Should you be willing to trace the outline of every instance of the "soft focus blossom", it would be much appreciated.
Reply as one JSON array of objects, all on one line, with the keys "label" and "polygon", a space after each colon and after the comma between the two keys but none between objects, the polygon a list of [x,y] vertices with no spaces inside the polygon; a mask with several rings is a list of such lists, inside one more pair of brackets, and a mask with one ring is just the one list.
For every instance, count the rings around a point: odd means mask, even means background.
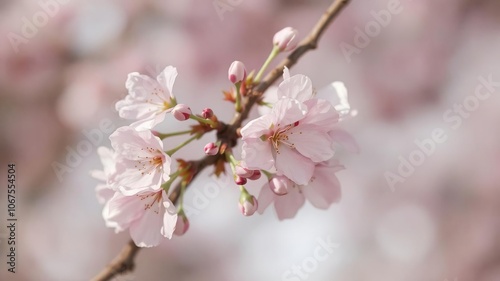
[{"label": "soft focus blossom", "polygon": [[[335,173],[344,167],[333,161],[328,164],[323,163],[319,164],[315,167],[313,176],[308,184],[304,185],[298,185],[284,177],[276,176],[277,181],[271,181],[267,184],[263,186],[258,197],[259,205],[259,213],[263,213],[267,207],[273,203],[279,219],[282,220],[294,217],[298,211],[303,205],[306,199],[315,207],[321,209],[327,209],[333,203],[339,200],[341,195],[340,183],[336,177]],[[281,185],[287,189],[288,193],[284,195],[279,195],[271,189],[276,189],[276,185]]]},{"label": "soft focus blossom", "polygon": [[168,197],[164,190],[155,191],[147,190],[134,195],[128,196],[118,191],[114,195],[106,204],[105,209],[107,211],[102,213],[108,226],[114,227],[116,232],[119,232],[129,228],[131,237],[137,246],[142,247],[150,247],[157,246],[160,242],[162,237],[171,238],[175,230],[177,222],[177,212],[175,207]]},{"label": "soft focus blossom", "polygon": [[204,108],[201,115],[202,115],[203,118],[207,119],[212,117],[213,116],[213,112],[212,109],[208,108]]},{"label": "soft focus blossom", "polygon": [[190,225],[189,221],[184,212],[185,211],[181,211],[178,213],[177,220],[177,221],[174,233],[175,235],[180,236],[184,235],[188,230]]},{"label": "soft focus blossom", "polygon": [[234,61],[231,65],[228,70],[228,78],[231,83],[236,84],[234,83],[241,82],[246,76],[246,71],[245,66],[242,62],[238,61]]},{"label": "soft focus blossom", "polygon": [[120,117],[136,121],[130,125],[140,130],[146,129],[150,129],[164,120],[166,113],[171,111],[175,103],[175,98],[173,94],[173,86],[177,73],[176,67],[168,66],[157,76],[156,80],[148,76],[134,72],[129,74],[126,83],[126,87],[129,93],[124,99],[116,103],[116,109],[118,110]]},{"label": "soft focus blossom", "polygon": [[290,27],[286,27],[275,34],[273,38],[273,44],[278,47],[280,51],[290,51],[294,49],[297,45],[297,44],[296,40],[294,40],[297,35],[297,30],[294,29]]},{"label": "soft focus blossom", "polygon": [[133,128],[128,126],[119,128],[110,136],[111,144],[115,151],[116,155],[116,173],[110,180],[110,184],[118,185],[122,193],[127,195],[136,194],[146,189],[158,190],[163,182],[169,179],[171,159],[163,150],[163,145],[162,141],[148,130],[144,131],[137,131]]},{"label": "soft focus blossom", "polygon": [[107,201],[113,196],[115,191],[115,187],[107,183],[112,182],[112,178],[115,174],[116,168],[116,158],[114,152],[110,149],[106,147],[98,147],[97,152],[103,166],[103,170],[94,170],[90,173],[92,177],[103,182],[99,183],[96,188],[96,193],[99,203],[103,204]]},{"label": "soft focus blossom", "polygon": [[268,183],[271,190],[272,191],[277,195],[284,195],[288,193],[288,185],[290,184],[290,180],[287,177],[278,175],[271,178]]}]

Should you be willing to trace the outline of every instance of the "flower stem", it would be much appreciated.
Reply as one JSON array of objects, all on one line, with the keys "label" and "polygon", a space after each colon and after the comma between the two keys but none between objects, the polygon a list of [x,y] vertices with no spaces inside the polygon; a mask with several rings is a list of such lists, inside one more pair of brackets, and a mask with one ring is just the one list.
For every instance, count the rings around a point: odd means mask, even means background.
[{"label": "flower stem", "polygon": [[235,85],[236,89],[235,106],[235,108],[236,112],[240,112],[242,111],[241,100],[241,96],[240,92],[241,82],[237,82]]},{"label": "flower stem", "polygon": [[182,131],[170,133],[164,133],[166,134],[160,133],[158,133],[158,137],[163,140],[164,139],[169,137],[182,135],[191,133],[193,131],[191,130],[185,130],[187,131]]},{"label": "flower stem", "polygon": [[182,172],[181,170],[177,170],[177,171],[170,175],[168,176],[170,177],[168,181],[163,184],[162,185],[161,187],[167,192],[168,192],[171,185],[180,174]]},{"label": "flower stem", "polygon": [[270,179],[275,175],[265,170],[261,170],[262,173],[265,174],[268,179]]},{"label": "flower stem", "polygon": [[213,128],[215,128],[217,125],[214,121],[200,117],[196,115],[191,114],[190,116],[190,120],[191,119],[198,121],[198,122],[210,125]]},{"label": "flower stem", "polygon": [[273,46],[273,48],[270,54],[264,63],[256,76],[254,80],[254,83],[258,83],[260,80],[265,70],[266,70],[270,63],[280,52],[279,48],[277,46]]},{"label": "flower stem", "polygon": [[170,150],[166,151],[166,155],[167,153],[170,157],[171,156],[176,152],[194,140],[200,138],[201,136],[201,134],[196,134],[176,147]]}]

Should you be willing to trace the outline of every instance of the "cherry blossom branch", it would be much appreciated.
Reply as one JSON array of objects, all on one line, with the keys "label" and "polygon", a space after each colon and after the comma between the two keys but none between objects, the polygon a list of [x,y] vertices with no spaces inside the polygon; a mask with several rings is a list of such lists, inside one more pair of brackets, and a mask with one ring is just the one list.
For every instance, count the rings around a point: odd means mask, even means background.
[{"label": "cherry blossom branch", "polygon": [[[217,139],[229,147],[234,147],[237,143],[239,137],[239,129],[255,104],[262,96],[265,91],[283,74],[283,70],[285,66],[289,68],[296,64],[301,57],[307,52],[317,48],[318,42],[320,38],[326,29],[333,20],[351,0],[334,0],[322,16],[306,38],[301,41],[295,50],[267,75],[264,80],[250,90],[244,100],[241,112],[236,112],[231,122],[227,124],[220,122],[217,128]],[[114,260],[100,272],[92,281],[108,281],[119,275],[132,271],[135,265],[134,260],[140,248],[136,246],[131,239]],[[193,171],[193,180],[203,170],[207,167],[215,164],[223,155],[219,154],[214,156],[206,156],[198,160],[189,162]],[[175,186],[168,198],[176,205],[180,194],[181,184],[180,183]]]}]

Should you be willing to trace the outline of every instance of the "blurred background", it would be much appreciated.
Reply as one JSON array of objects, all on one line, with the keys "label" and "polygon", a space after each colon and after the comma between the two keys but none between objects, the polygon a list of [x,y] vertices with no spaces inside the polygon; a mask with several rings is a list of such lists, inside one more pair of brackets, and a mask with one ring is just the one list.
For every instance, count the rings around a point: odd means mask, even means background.
[{"label": "blurred background", "polygon": [[[323,36],[318,49],[305,55],[290,72],[308,75],[318,90],[338,79],[348,86],[351,104],[360,114],[341,125],[357,139],[362,152],[353,154],[340,150],[337,156],[347,169],[338,173],[342,186],[342,200],[324,212],[307,203],[294,219],[280,222],[271,208],[261,216],[243,217],[237,208],[238,191],[228,178],[214,179],[207,169],[188,191],[185,205],[192,207],[189,216],[191,227],[187,234],[139,253],[135,272],[118,280],[236,280],[463,281],[500,281],[500,125],[500,77],[500,2],[495,0],[353,0]],[[0,280],[72,281],[89,280],[115,256],[129,239],[128,232],[117,234],[105,227],[94,191],[97,181],[88,176],[90,170],[102,168],[96,153],[98,145],[109,145],[110,131],[100,129],[103,122],[115,128],[130,123],[119,119],[113,104],[126,95],[125,84],[127,73],[136,71],[154,76],[167,65],[177,66],[179,74],[173,90],[178,100],[191,106],[195,114],[210,106],[222,120],[228,121],[232,115],[232,105],[222,101],[221,89],[229,89],[226,73],[232,60],[242,60],[248,69],[258,69],[270,51],[273,33],[286,26],[294,26],[304,38],[331,1],[279,0],[208,1],[110,0],[0,1],[0,145],[1,183],[6,186],[7,163],[17,164],[17,274],[7,273],[6,187],[1,191]],[[402,176],[398,169],[418,147],[414,142],[432,138],[435,129],[443,130],[447,141],[436,143],[434,151],[413,167],[413,171]],[[179,156],[188,159],[200,158],[204,144],[214,138],[213,134],[181,151]],[[183,129],[188,125],[168,118],[160,129],[165,132]],[[263,178],[248,189],[255,195],[264,183]],[[474,98],[478,87],[489,96],[481,100]],[[388,173],[400,176],[395,184],[388,184]],[[319,246],[326,254],[319,260],[314,256]],[[321,248],[326,240],[337,245],[332,249]],[[164,141],[171,148],[182,138]],[[494,80],[493,87],[480,81]],[[96,142],[89,148],[81,143]]]}]

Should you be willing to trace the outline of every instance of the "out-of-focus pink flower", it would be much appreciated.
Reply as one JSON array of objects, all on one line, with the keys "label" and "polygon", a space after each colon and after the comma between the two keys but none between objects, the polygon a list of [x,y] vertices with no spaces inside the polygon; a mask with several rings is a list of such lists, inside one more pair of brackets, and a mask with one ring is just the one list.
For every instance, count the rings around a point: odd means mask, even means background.
[{"label": "out-of-focus pink flower", "polygon": [[246,69],[243,63],[239,61],[234,61],[231,65],[228,71],[228,78],[230,82],[234,84],[238,82],[241,82],[246,76]]},{"label": "out-of-focus pink flower", "polygon": [[254,173],[254,170],[247,168],[240,164],[239,164],[235,166],[235,171],[236,175],[241,176],[239,177],[247,178],[251,177]]},{"label": "out-of-focus pink flower", "polygon": [[112,147],[114,148],[116,155],[116,173],[110,180],[110,184],[119,186],[120,191],[126,195],[132,195],[148,189],[157,191],[163,182],[169,179],[171,159],[163,150],[163,144],[160,139],[152,134],[150,130],[142,131],[137,131],[131,127],[126,126],[117,129],[110,137]]},{"label": "out-of-focus pink flower", "polygon": [[260,170],[253,170],[253,174],[249,177],[247,178],[250,180],[257,180],[261,177],[261,173]]},{"label": "out-of-focus pink flower", "polygon": [[239,206],[241,213],[246,216],[252,216],[258,209],[258,200],[253,196],[249,195],[245,193],[242,193],[242,195],[240,199]]},{"label": "out-of-focus pink flower", "polygon": [[332,144],[332,139],[328,132],[334,128],[338,115],[334,108],[328,102],[315,99],[308,100],[304,104],[295,99],[281,98],[274,106],[270,113],[253,120],[241,129],[243,143],[242,152],[242,157],[250,169],[263,169],[268,170],[274,166],[278,173],[282,174],[302,186],[309,182],[313,174],[315,163],[326,161],[333,157],[334,151]]},{"label": "out-of-focus pink flower", "polygon": [[142,247],[150,247],[157,246],[160,242],[162,237],[171,238],[175,230],[177,222],[177,212],[175,207],[168,197],[164,190],[155,191],[147,190],[134,195],[128,196],[118,191],[114,195],[106,204],[103,216],[108,226],[115,228],[116,233],[122,231],[128,228],[130,232],[131,237],[137,246]]},{"label": "out-of-focus pink flower", "polygon": [[212,142],[205,145],[204,150],[205,154],[210,155],[216,155],[218,153],[219,149],[217,145],[214,143]]},{"label": "out-of-focus pink flower", "polygon": [[188,120],[192,112],[190,108],[187,105],[183,104],[178,104],[172,109],[172,113],[175,118],[180,121],[183,121]]},{"label": "out-of-focus pink flower", "polygon": [[258,201],[260,202],[258,211],[262,214],[268,206],[274,203],[274,207],[279,219],[282,220],[294,217],[298,211],[303,205],[306,199],[315,207],[321,209],[327,209],[332,204],[340,199],[341,194],[340,183],[334,173],[344,168],[337,163],[333,162],[329,164],[322,163],[317,165],[314,170],[314,174],[310,181],[307,185],[298,185],[285,177],[279,177],[281,183],[287,187],[288,193],[284,195],[278,195],[271,190],[271,182],[263,186],[258,197]]},{"label": "out-of-focus pink flower", "polygon": [[129,74],[126,83],[126,87],[129,93],[124,99],[116,103],[116,108],[121,118],[138,120],[130,125],[139,130],[150,129],[164,120],[166,113],[171,111],[175,103],[175,98],[173,94],[173,85],[178,72],[174,66],[168,66],[157,76],[156,80],[146,75],[142,75],[136,72]]},{"label": "out-of-focus pink flower", "polygon": [[294,29],[290,27],[286,27],[275,34],[273,38],[273,44],[278,47],[280,51],[290,51],[294,49],[297,45],[297,44],[296,40],[294,40],[297,34],[297,30]]},{"label": "out-of-focus pink flower", "polygon": [[247,182],[247,178],[242,177],[240,176],[236,176],[235,179],[235,183],[238,185],[245,185]]}]

